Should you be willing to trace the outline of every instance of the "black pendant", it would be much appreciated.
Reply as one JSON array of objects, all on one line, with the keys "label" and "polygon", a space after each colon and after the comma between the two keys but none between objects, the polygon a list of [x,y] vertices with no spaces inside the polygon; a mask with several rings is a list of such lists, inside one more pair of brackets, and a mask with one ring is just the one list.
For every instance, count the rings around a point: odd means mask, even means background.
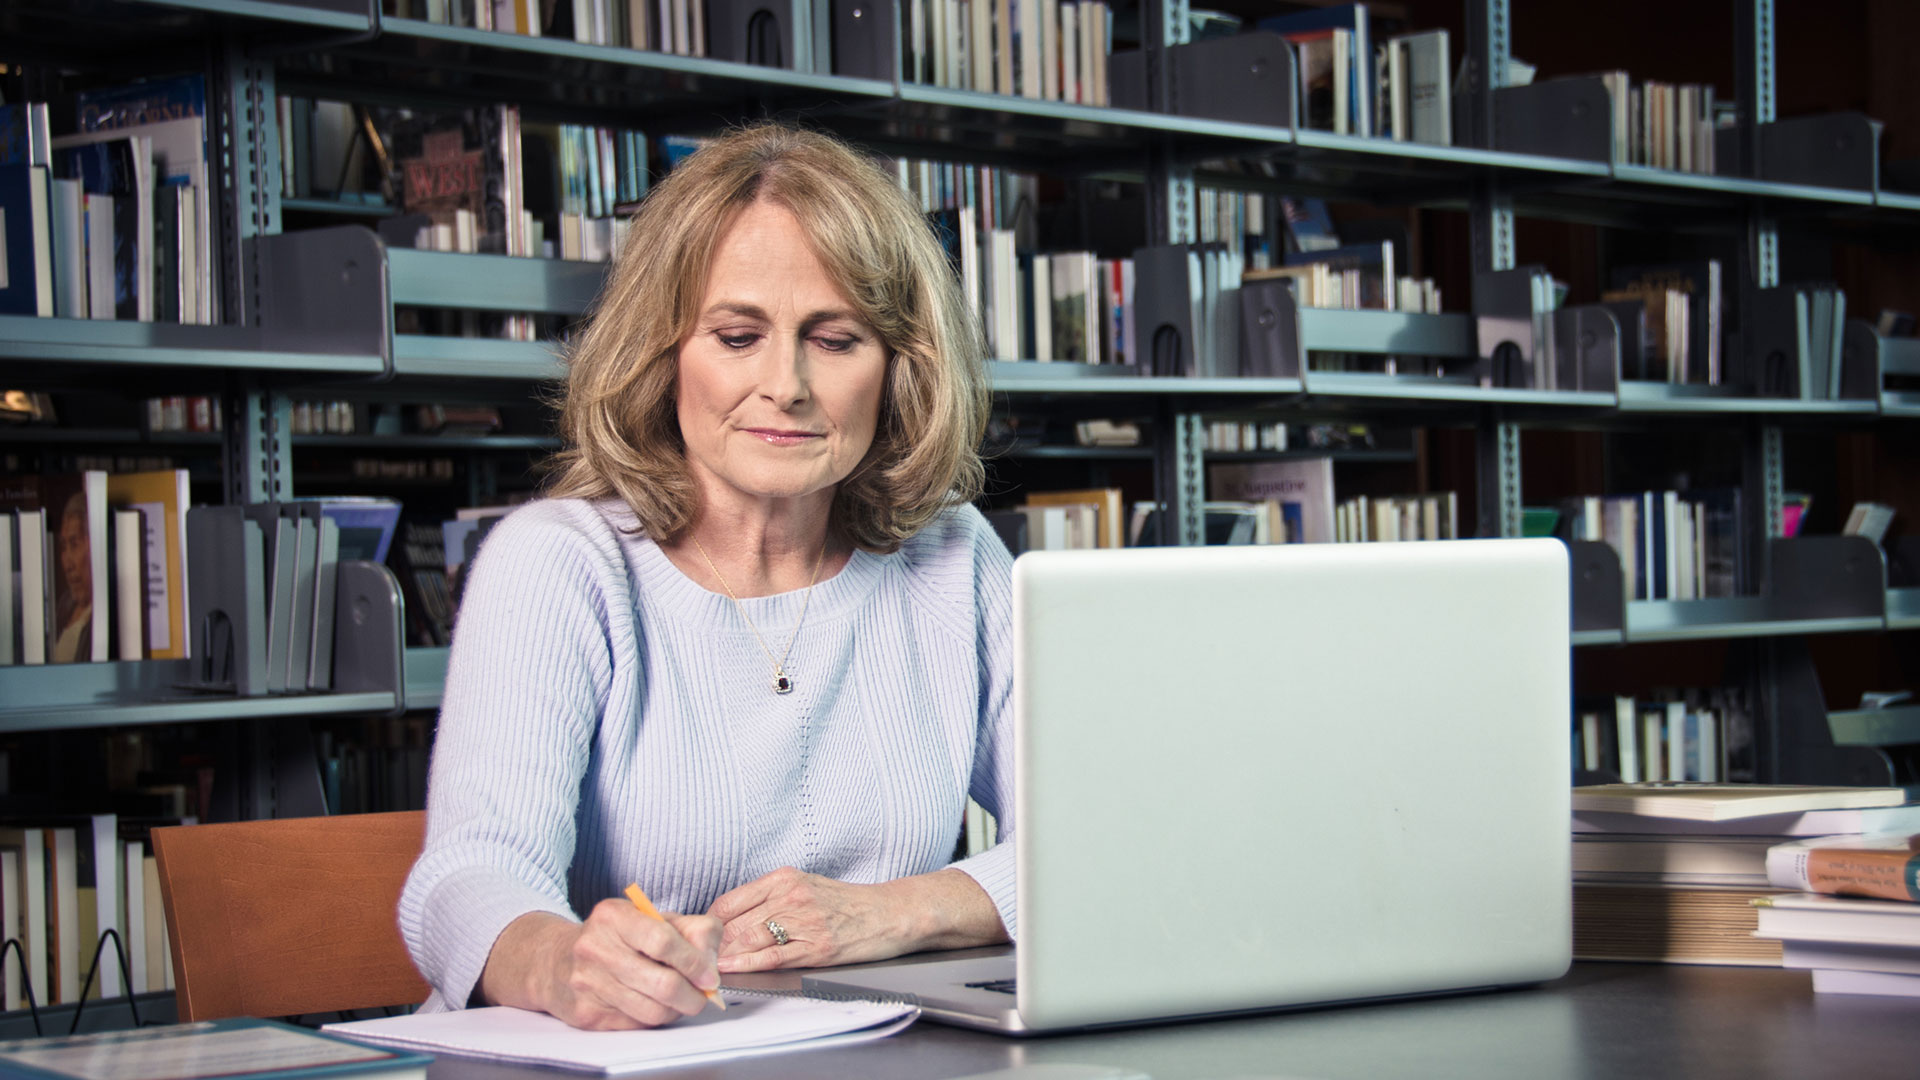
[{"label": "black pendant", "polygon": [[791,692],[793,688],[792,679],[783,673],[776,673],[773,682],[773,689],[778,694],[786,694]]}]

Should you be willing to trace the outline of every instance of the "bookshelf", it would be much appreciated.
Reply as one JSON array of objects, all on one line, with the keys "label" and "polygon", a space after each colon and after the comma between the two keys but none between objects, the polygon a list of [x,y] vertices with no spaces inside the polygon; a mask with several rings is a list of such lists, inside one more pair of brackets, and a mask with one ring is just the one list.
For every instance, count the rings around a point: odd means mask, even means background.
[{"label": "bookshelf", "polygon": [[[0,353],[25,385],[59,389],[100,379],[215,386],[228,402],[228,435],[146,436],[134,429],[0,432],[6,442],[150,444],[221,455],[227,498],[290,498],[302,493],[296,452],[321,448],[526,454],[554,447],[549,436],[284,435],[292,396],[338,393],[369,399],[522,400],[564,374],[550,344],[396,333],[395,309],[411,306],[576,316],[590,307],[605,265],[391,248],[367,228],[391,207],[280,197],[271,103],[275,94],[356,96],[446,108],[507,101],[544,116],[698,134],[730,119],[766,114],[796,116],[882,151],[1121,181],[1144,188],[1151,244],[1195,239],[1194,187],[1321,196],[1466,215],[1476,271],[1513,269],[1519,219],[1749,236],[1740,265],[1728,267],[1729,295],[1779,283],[1780,226],[1909,231],[1920,225],[1920,196],[1889,190],[1851,157],[1799,175],[1698,175],[1614,161],[1592,80],[1546,80],[1524,88],[1488,79],[1446,147],[1175,112],[1086,106],[888,80],[811,74],[394,18],[359,0],[153,0],[111,5],[25,0],[0,13],[3,59],[116,75],[136,44],[205,69],[211,115],[238,164],[223,179],[220,238],[228,320],[213,327],[0,316]],[[1018,447],[1007,458],[1065,466],[1149,465],[1183,542],[1199,538],[1206,463],[1259,455],[1206,455],[1197,432],[1208,414],[1253,412],[1285,419],[1356,418],[1455,430],[1471,436],[1478,535],[1519,534],[1523,430],[1565,428],[1631,435],[1652,425],[1697,424],[1741,443],[1747,532],[1760,552],[1743,596],[1695,601],[1624,600],[1617,556],[1570,639],[1577,649],[1920,629],[1920,586],[1888,583],[1879,551],[1777,537],[1786,428],[1882,430],[1920,416],[1920,343],[1849,324],[1845,352],[1855,391],[1833,401],[1758,397],[1739,389],[1620,380],[1579,391],[1484,385],[1468,290],[1449,290],[1456,309],[1444,315],[1295,308],[1292,374],[1276,377],[1146,377],[1131,369],[1000,361],[991,365],[995,400],[1009,406],[1146,421],[1153,437],[1137,448]],[[379,689],[268,699],[182,698],[160,662],[0,674],[0,730],[21,730],[387,712],[435,707],[444,678],[445,649],[396,646]],[[1738,60],[1737,99],[1751,103],[1740,145],[1860,135],[1852,118],[1776,118],[1772,0],[1750,0],[1725,46]],[[1476,72],[1505,72],[1519,0],[1449,0]],[[1330,352],[1443,358],[1459,368],[1446,377],[1318,370],[1308,357]],[[1150,57],[1185,41],[1188,4],[1158,1],[1141,5]],[[1877,586],[1852,589],[1840,610],[1807,605],[1806,596],[1835,585],[1831,567],[1879,567]],[[328,228],[285,230],[288,214],[329,222]],[[1612,549],[1587,545],[1578,558],[1605,561]],[[1793,763],[1774,759],[1761,768],[1786,779]]]}]

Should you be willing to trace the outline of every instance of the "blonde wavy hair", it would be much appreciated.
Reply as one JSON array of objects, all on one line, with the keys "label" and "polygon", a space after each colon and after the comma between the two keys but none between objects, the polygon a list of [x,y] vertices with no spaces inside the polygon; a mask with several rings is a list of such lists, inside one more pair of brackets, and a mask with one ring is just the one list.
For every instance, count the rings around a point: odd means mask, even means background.
[{"label": "blonde wavy hair", "polygon": [[636,514],[642,531],[659,541],[676,538],[696,520],[700,497],[689,471],[676,413],[678,351],[699,315],[716,245],[746,208],[764,199],[794,214],[834,283],[890,352],[874,445],[835,493],[830,526],[859,548],[891,552],[946,508],[977,497],[985,478],[978,450],[990,408],[983,342],[948,261],[923,215],[875,161],[828,136],[768,122],[736,130],[697,150],[649,195],[572,352],[559,412],[563,448],[548,493],[554,497],[621,498]]}]

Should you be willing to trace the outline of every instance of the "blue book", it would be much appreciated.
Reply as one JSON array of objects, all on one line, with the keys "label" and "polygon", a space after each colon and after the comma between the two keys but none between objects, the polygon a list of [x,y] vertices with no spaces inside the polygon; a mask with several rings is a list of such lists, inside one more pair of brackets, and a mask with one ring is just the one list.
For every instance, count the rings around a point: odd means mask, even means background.
[{"label": "blue book", "polygon": [[67,1080],[89,1076],[165,1076],[182,1078],[220,1077],[224,1080],[297,1080],[338,1077],[364,1080],[423,1080],[432,1057],[415,1052],[377,1048],[272,1020],[237,1018],[75,1036],[22,1039],[0,1042],[0,1074],[36,1080]]},{"label": "blue book", "polygon": [[378,498],[333,498],[320,500],[322,514],[335,522],[339,531],[338,559],[342,561],[363,560],[384,563],[399,521],[402,505],[394,500]]},{"label": "blue book", "polygon": [[183,75],[78,92],[75,97],[79,130],[90,132],[206,115],[205,79],[198,75]]}]

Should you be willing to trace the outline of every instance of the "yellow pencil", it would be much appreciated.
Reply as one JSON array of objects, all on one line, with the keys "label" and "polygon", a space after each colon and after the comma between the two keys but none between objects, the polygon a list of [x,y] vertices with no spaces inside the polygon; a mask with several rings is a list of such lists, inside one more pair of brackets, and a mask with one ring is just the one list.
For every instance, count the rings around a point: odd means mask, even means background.
[{"label": "yellow pencil", "polygon": [[[658,921],[665,922],[665,918],[655,907],[637,883],[630,883],[625,890],[625,894],[641,913]],[[724,1012],[726,1005],[717,989],[704,991],[705,996]]]}]

